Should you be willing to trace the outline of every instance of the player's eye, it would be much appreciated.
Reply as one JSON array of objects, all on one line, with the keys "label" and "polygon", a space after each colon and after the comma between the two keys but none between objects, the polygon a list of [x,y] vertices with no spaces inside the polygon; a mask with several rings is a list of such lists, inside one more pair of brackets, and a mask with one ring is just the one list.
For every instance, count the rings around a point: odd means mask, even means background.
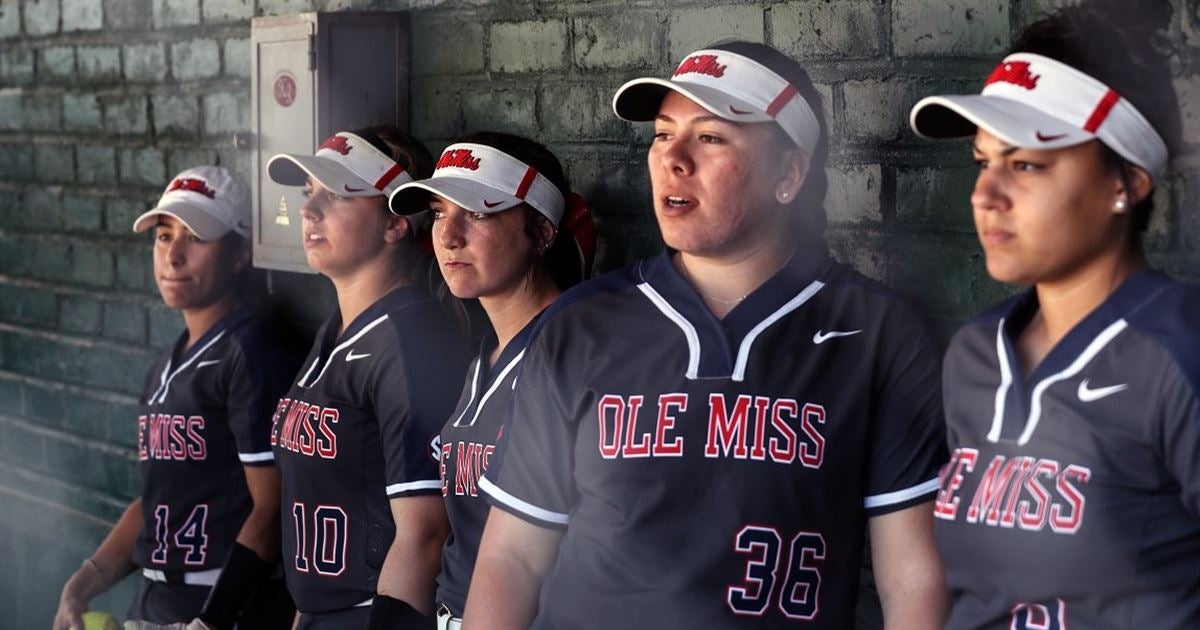
[{"label": "player's eye", "polygon": [[155,240],[159,242],[166,243],[170,241],[170,233],[164,230],[159,230],[155,235]]},{"label": "player's eye", "polygon": [[199,237],[194,234],[189,232],[187,236],[188,242],[193,243],[199,243],[203,242]]},{"label": "player's eye", "polygon": [[670,138],[670,134],[664,131],[659,131],[657,129],[653,136],[653,142],[659,142],[667,140]]},{"label": "player's eye", "polygon": [[1045,167],[1041,164],[1020,160],[1018,160],[1013,162],[1012,166],[1013,170],[1020,172],[1036,172],[1041,170]]},{"label": "player's eye", "polygon": [[436,221],[445,218],[445,213],[442,209],[434,207],[430,207],[428,211],[429,211],[433,220]]},{"label": "player's eye", "polygon": [[488,214],[477,212],[470,212],[469,217],[474,221],[481,221],[489,218]]},{"label": "player's eye", "polygon": [[711,144],[724,144],[724,139],[716,134],[708,133],[702,133],[699,135],[699,139],[702,143]]}]

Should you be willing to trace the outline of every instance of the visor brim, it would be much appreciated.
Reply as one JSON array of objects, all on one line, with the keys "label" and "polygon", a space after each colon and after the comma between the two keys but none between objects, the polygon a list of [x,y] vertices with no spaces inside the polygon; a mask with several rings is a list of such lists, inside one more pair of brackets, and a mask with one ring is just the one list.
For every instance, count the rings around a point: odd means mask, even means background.
[{"label": "visor brim", "polygon": [[444,176],[402,184],[389,198],[389,207],[394,214],[403,215],[419,213],[429,208],[427,199],[430,194],[436,194],[467,210],[483,214],[490,214],[504,211],[521,204],[523,200],[473,179],[449,176]]},{"label": "visor brim", "polygon": [[304,186],[309,176],[334,194],[345,197],[365,197],[383,195],[381,191],[355,174],[343,165],[326,158],[314,156],[293,154],[277,154],[269,160],[267,168],[269,177],[276,183],[287,186]]},{"label": "visor brim", "polygon": [[185,202],[175,202],[159,206],[144,213],[135,220],[133,226],[133,232],[138,233],[146,231],[157,225],[159,215],[165,215],[170,216],[180,221],[197,237],[204,241],[212,241],[224,237],[228,232],[233,231],[232,227],[212,216],[210,212]]},{"label": "visor brim", "polygon": [[910,115],[910,126],[917,135],[930,139],[940,139],[973,136],[980,127],[1009,145],[1025,149],[1050,150],[1075,146],[1095,139],[1094,135],[1040,110],[1015,100],[994,96],[974,95],[929,96],[916,103]]},{"label": "visor brim", "polygon": [[711,113],[723,119],[737,123],[771,122],[775,120],[764,111],[721,90],[699,84],[685,84],[657,78],[647,77],[632,80],[621,86],[613,97],[613,111],[619,118],[632,122],[642,122],[653,121],[657,116],[662,101],[668,92],[673,91],[685,96]]}]

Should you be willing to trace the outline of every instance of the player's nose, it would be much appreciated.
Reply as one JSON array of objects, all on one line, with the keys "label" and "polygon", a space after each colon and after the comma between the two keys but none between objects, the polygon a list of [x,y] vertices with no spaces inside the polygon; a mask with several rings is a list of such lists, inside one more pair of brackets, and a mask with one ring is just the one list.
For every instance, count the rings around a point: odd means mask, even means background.
[{"label": "player's nose", "polygon": [[448,213],[434,223],[434,237],[438,245],[446,249],[455,249],[464,245],[464,229],[462,213]]},{"label": "player's nose", "polygon": [[1003,176],[999,169],[993,168],[980,168],[977,177],[970,199],[971,206],[977,211],[988,210],[1004,210],[1006,199],[1004,188]]}]

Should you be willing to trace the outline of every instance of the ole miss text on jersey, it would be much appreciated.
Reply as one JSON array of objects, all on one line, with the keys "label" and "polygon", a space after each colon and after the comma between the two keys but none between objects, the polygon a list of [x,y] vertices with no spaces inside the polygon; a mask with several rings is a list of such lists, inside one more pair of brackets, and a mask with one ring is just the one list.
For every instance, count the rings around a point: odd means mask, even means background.
[{"label": "ole miss text on jersey", "polygon": [[566,529],[555,564],[546,577],[534,628],[606,627],[629,628],[793,627],[844,628],[852,626],[866,518],[930,500],[936,488],[936,471],[944,461],[938,361],[931,339],[910,309],[886,289],[817,252],[799,251],[785,267],[718,321],[665,254],[574,288],[552,305],[526,352],[514,394],[510,422],[480,484],[497,506],[540,526]]}]

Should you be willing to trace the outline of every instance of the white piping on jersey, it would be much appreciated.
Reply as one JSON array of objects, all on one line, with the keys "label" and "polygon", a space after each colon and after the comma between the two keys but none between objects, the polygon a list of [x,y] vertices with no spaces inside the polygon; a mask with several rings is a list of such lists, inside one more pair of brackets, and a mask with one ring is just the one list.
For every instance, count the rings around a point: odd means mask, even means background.
[{"label": "white piping on jersey", "polygon": [[688,345],[689,355],[687,370],[684,376],[690,380],[697,379],[700,359],[700,345],[698,333],[692,324],[675,309],[651,286],[646,282],[636,285],[658,309],[681,329],[685,336]]},{"label": "white piping on jersey", "polygon": [[872,508],[900,503],[933,491],[939,488],[939,479],[936,477],[918,485],[909,488],[876,495],[868,496],[864,498],[864,509],[868,509]]},{"label": "white piping on jersey", "polygon": [[352,337],[334,348],[326,359],[325,363],[320,372],[312,382],[306,382],[312,371],[316,366],[319,357],[317,358],[301,380],[297,384],[302,387],[310,388],[319,381],[332,362],[333,358],[340,352],[359,340],[362,336],[384,321],[388,319],[389,316],[385,314],[365,326],[357,333]]},{"label": "white piping on jersey", "polygon": [[161,383],[159,389],[148,399],[147,404],[160,404],[164,402],[171,383],[175,376],[176,376],[198,359],[206,350],[222,338],[226,331],[223,330],[211,340],[203,346],[189,359],[167,375],[170,368],[170,359],[164,369],[161,376]]},{"label": "white piping on jersey", "polygon": [[569,519],[568,515],[547,510],[534,505],[512,495],[490,482],[486,475],[479,478],[478,486],[493,498],[511,508],[545,522],[563,525],[568,524]]},{"label": "white piping on jersey", "polygon": [[1001,318],[997,330],[996,347],[1001,375],[1001,382],[995,394],[995,409],[991,427],[986,437],[989,442],[995,443],[999,440],[1003,424],[1006,397],[1013,380],[1012,372],[1004,342],[1004,333],[1005,319]]},{"label": "white piping on jersey", "polygon": [[[496,377],[491,387],[485,392],[477,406],[468,427],[474,426],[483,407],[491,396],[496,391],[508,374],[522,360],[526,350],[524,349],[510,361]],[[461,414],[454,426],[461,426],[457,423],[463,418]],[[473,384],[472,391],[472,400],[473,400],[475,389]],[[476,372],[478,375],[478,366]],[[467,409],[464,409],[464,415]]]},{"label": "white piping on jersey", "polygon": [[1033,392],[1030,415],[1026,422],[1026,426],[1018,439],[1018,445],[1025,445],[1030,439],[1040,419],[1042,409],[1041,400],[1042,395],[1047,388],[1054,383],[1074,377],[1114,338],[1122,332],[1128,325],[1125,319],[1121,319],[1111,324],[1094,339],[1072,364],[1062,371],[1044,379],[1036,386]]},{"label": "white piping on jersey", "polygon": [[462,419],[465,415],[476,395],[478,387],[478,379],[483,359],[482,355],[476,359],[475,366],[471,379],[471,391],[469,399],[463,411],[455,421],[453,426],[458,427]]},{"label": "white piping on jersey", "polygon": [[268,461],[274,461],[274,455],[272,451],[264,451],[266,452],[254,453],[238,453],[239,460],[243,463],[252,463]]},{"label": "white piping on jersey", "polygon": [[393,484],[386,486],[385,493],[389,496],[400,493],[421,490],[441,489],[441,480],[424,480],[420,481]]},{"label": "white piping on jersey", "polygon": [[798,308],[811,298],[825,286],[822,281],[814,281],[780,308],[758,324],[745,336],[740,345],[732,378],[736,383],[744,380],[747,363],[752,345],[761,332],[792,311]]}]

